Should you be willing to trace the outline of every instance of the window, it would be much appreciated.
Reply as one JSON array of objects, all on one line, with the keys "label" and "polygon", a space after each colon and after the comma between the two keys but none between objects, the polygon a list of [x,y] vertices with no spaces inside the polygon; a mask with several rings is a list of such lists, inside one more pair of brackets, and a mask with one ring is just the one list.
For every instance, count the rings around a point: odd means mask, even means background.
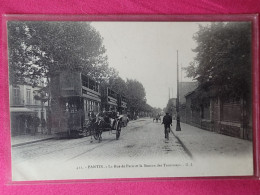
[{"label": "window", "polygon": [[21,104],[20,97],[20,88],[19,87],[15,87],[14,89],[13,87],[13,104],[16,105],[20,105]]},{"label": "window", "polygon": [[95,112],[99,112],[98,106],[99,108],[99,106],[98,102],[95,102]]},{"label": "window", "polygon": [[27,89],[26,92],[26,101],[28,105],[31,104],[31,89]]},{"label": "window", "polygon": [[88,112],[90,111],[90,107],[89,100],[87,100],[87,108],[86,108]]}]

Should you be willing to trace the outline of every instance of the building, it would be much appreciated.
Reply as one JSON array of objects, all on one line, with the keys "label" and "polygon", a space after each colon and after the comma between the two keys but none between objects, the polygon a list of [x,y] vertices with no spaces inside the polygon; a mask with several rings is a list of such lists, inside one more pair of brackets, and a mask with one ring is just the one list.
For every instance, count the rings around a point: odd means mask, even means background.
[{"label": "building", "polygon": [[186,94],[187,94],[195,90],[198,86],[198,82],[179,82],[179,110],[180,118],[181,122],[185,122],[185,124],[188,119],[187,120],[186,109],[186,97],[185,99]]},{"label": "building", "polygon": [[198,82],[179,82],[179,103],[181,104],[185,104],[186,102],[186,100],[185,95],[194,90],[198,87]]},{"label": "building", "polygon": [[33,86],[29,85],[23,84],[25,85],[9,85],[10,108],[11,126],[11,135],[13,136],[33,133],[41,132],[43,133],[45,127],[42,128],[41,125],[42,123],[40,122],[39,128],[36,129],[36,132],[34,132],[35,130],[33,127],[32,122],[32,118],[36,116],[40,119],[44,119],[46,122],[46,117],[47,103],[45,103],[41,101],[34,98],[37,93],[43,86],[31,87]]},{"label": "building", "polygon": [[218,133],[240,138],[245,139],[252,140],[252,111],[251,113],[252,108],[251,101],[246,100],[242,98],[220,97],[212,90],[207,93],[208,94],[203,94],[197,89],[186,95],[186,123],[200,128]]}]

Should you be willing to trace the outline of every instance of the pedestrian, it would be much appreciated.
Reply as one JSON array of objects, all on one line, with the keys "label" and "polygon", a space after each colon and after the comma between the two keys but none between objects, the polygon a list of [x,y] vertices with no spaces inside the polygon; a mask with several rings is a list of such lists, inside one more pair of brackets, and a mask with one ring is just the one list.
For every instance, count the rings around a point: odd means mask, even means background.
[{"label": "pedestrian", "polygon": [[164,128],[165,138],[167,138],[168,132],[166,132],[168,127],[169,129],[171,124],[172,126],[172,118],[169,114],[168,111],[164,117],[163,116],[163,120],[162,124],[164,124]]},{"label": "pedestrian", "polygon": [[43,131],[45,132],[46,122],[47,121],[43,118],[41,122],[41,126]]},{"label": "pedestrian", "polygon": [[33,119],[33,124],[34,130],[33,131],[33,135],[35,135],[35,132],[36,134],[38,128],[40,124],[40,120],[38,116],[37,117],[36,113]]},{"label": "pedestrian", "polygon": [[27,133],[30,134],[32,130],[30,129],[32,129],[33,117],[30,115],[29,114],[26,121],[27,121],[26,125],[27,123]]}]

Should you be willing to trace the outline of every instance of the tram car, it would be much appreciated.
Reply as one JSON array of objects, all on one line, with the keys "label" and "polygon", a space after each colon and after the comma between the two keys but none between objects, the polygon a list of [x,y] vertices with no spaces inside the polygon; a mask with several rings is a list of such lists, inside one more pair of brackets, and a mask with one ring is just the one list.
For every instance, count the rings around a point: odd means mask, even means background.
[{"label": "tram car", "polygon": [[118,93],[115,92],[115,91],[108,87],[104,85],[102,86],[101,87],[101,107],[102,111],[113,111],[118,112],[119,105],[118,97]]},{"label": "tram car", "polygon": [[87,124],[90,119],[90,113],[95,114],[100,112],[101,102],[101,97],[100,88],[99,84],[92,79],[81,73],[76,71],[72,72],[66,71],[62,71],[51,76],[51,105],[52,119],[51,123],[52,125],[52,130],[57,137],[68,137],[75,138],[83,136],[87,134]]}]

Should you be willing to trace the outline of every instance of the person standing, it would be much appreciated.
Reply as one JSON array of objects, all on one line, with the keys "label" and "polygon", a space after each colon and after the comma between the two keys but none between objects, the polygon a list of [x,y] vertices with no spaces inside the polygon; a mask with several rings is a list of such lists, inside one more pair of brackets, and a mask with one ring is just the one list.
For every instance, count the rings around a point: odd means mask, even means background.
[{"label": "person standing", "polygon": [[170,113],[165,113],[167,114],[163,117],[163,121],[162,124],[164,124],[164,129],[165,137],[166,139],[169,132],[166,132],[168,127],[169,129],[171,124],[172,126],[172,117],[168,114]]},{"label": "person standing", "polygon": [[44,132],[47,132],[45,130],[46,124],[46,120],[44,118],[41,120],[41,124],[42,132],[46,133]]},{"label": "person standing", "polygon": [[36,113],[33,119],[33,127],[34,127],[33,131],[33,135],[34,135],[38,132],[38,128],[40,124],[40,120],[38,116],[37,115]]}]

